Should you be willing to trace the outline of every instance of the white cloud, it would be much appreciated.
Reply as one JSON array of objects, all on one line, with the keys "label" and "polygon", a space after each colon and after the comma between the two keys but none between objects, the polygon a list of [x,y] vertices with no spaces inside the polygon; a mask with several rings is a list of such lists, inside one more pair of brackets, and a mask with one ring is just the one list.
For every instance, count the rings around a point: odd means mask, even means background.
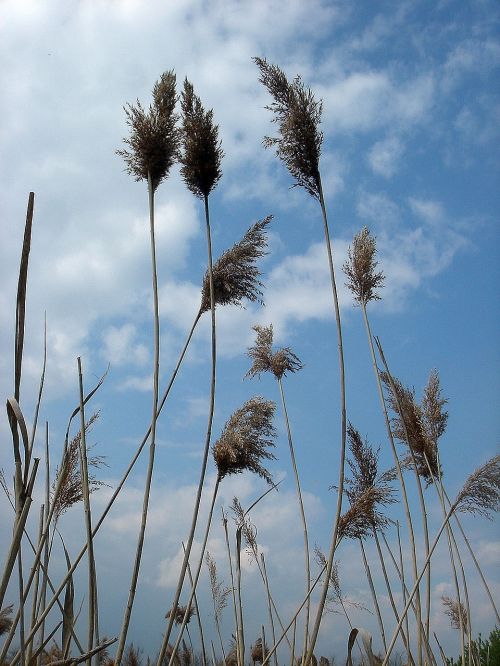
[{"label": "white cloud", "polygon": [[143,344],[136,342],[137,330],[133,324],[125,324],[121,327],[111,326],[107,327],[102,334],[104,345],[102,352],[103,357],[108,360],[113,365],[121,365],[127,363],[141,366],[145,365],[149,357],[149,352],[147,347]]},{"label": "white cloud", "polygon": [[404,151],[404,147],[400,138],[396,136],[390,136],[383,140],[376,142],[372,147],[368,155],[368,161],[370,166],[375,173],[386,178],[391,178],[397,172],[400,160]]}]

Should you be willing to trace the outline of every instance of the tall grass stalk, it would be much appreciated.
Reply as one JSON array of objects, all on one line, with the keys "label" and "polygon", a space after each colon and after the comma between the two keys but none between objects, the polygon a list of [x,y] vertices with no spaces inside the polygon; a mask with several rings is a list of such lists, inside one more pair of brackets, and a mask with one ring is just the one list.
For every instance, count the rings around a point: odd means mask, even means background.
[{"label": "tall grass stalk", "polygon": [[[266,591],[268,610],[270,624],[271,630],[271,634],[273,645],[276,641],[276,638],[274,622],[271,601],[271,597],[269,587],[269,582],[266,569],[265,558],[263,553],[261,553],[261,559],[264,575],[266,587]],[[265,657],[265,637],[263,634],[262,638],[263,642],[263,657]],[[274,662],[275,666],[278,666],[277,652],[275,652],[274,657]]]},{"label": "tall grass stalk", "polygon": [[363,562],[367,578],[378,623],[385,653],[386,650],[386,640],[384,626],[376,592],[371,572],[362,539],[358,539]]},{"label": "tall grass stalk", "polygon": [[[195,592],[193,599],[195,611],[200,637],[202,662],[203,666],[207,666],[205,644],[203,628],[200,615],[198,602],[196,593]],[[191,587],[193,587],[193,579],[189,562],[188,564],[187,571],[190,582]],[[183,550],[185,550],[185,546],[182,542]]]},{"label": "tall grass stalk", "polygon": [[[233,564],[228,531],[227,518],[222,508],[222,520],[225,538],[226,548],[228,556],[228,561],[231,584],[231,595],[233,604],[235,635],[238,636],[238,626],[239,626],[237,605],[236,600],[236,589],[233,570]],[[243,666],[244,660],[239,650],[239,644],[237,640],[236,644],[237,652],[237,666]]]}]

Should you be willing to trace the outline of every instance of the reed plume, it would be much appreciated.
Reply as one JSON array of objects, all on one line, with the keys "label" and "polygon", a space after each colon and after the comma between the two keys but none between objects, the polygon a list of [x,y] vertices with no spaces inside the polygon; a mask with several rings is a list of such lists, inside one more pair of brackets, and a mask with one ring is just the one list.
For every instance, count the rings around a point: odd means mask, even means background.
[{"label": "reed plume", "polygon": [[439,464],[437,446],[437,438],[433,439],[428,435],[437,433],[441,427],[444,432],[447,415],[444,417],[442,412],[432,412],[438,408],[436,401],[435,387],[430,389],[426,404],[428,411],[424,417],[424,411],[415,398],[415,391],[403,385],[399,379],[390,376],[385,372],[381,372],[381,378],[386,388],[389,405],[395,415],[392,420],[392,432],[397,439],[408,446],[412,455],[407,463],[415,461],[417,472],[429,484],[433,482],[433,478],[440,477],[442,472]]},{"label": "reed plume", "polygon": [[289,347],[281,348],[273,352],[272,346],[273,342],[273,325],[266,327],[257,325],[252,328],[257,334],[255,344],[248,348],[247,355],[253,360],[253,364],[245,376],[251,378],[257,376],[264,372],[270,372],[274,375],[276,379],[280,379],[288,373],[286,372],[294,373],[301,369],[303,365],[298,357],[293,353]]},{"label": "reed plume", "polygon": [[120,150],[116,151],[124,160],[127,166],[126,171],[134,177],[136,181],[148,180],[148,173],[151,178],[153,192],[161,182],[168,177],[169,171],[178,158],[179,131],[176,125],[179,116],[175,113],[175,106],[177,101],[176,88],[176,76],[172,70],[163,73],[153,88],[153,101],[147,112],[138,100],[135,106],[128,103],[124,108],[126,115],[126,121],[131,130],[129,138],[124,138],[124,143],[128,145],[131,150]]},{"label": "reed plume", "polygon": [[191,607],[183,606],[178,605],[175,610],[171,609],[167,612],[166,617],[169,618],[173,615],[174,623],[178,625],[182,624],[184,616],[186,615],[186,623],[187,625],[196,614],[195,606]]},{"label": "reed plume", "polygon": [[304,187],[312,196],[319,200],[321,190],[319,164],[323,134],[320,128],[322,109],[322,102],[315,100],[312,91],[304,85],[299,75],[290,83],[283,71],[278,67],[269,63],[264,59],[255,56],[254,60],[260,71],[260,81],[267,89],[273,98],[272,104],[266,108],[274,113],[272,121],[278,125],[280,137],[265,137],[264,144],[266,148],[275,147],[277,157],[283,161],[295,181],[294,186]]},{"label": "reed plume", "polygon": [[264,642],[264,648],[262,638],[258,637],[251,648],[251,657],[253,664],[258,663],[262,664],[269,650],[267,645]]},{"label": "reed plume", "polygon": [[213,190],[222,176],[221,163],[224,154],[218,136],[218,126],[213,123],[213,110],[205,111],[200,99],[194,92],[193,86],[186,78],[181,96],[182,124],[182,140],[183,150],[180,158],[181,166],[181,173],[188,188],[198,198],[205,199]]},{"label": "reed plume", "polygon": [[461,630],[462,626],[467,633],[467,613],[463,604],[459,601],[451,598],[445,595],[444,594],[441,598],[445,614],[449,617],[451,626],[456,629]]},{"label": "reed plume", "polygon": [[13,609],[13,604],[0,610],[0,636],[1,636],[9,631],[12,625],[12,619],[11,617]]},{"label": "reed plume", "polygon": [[[256,265],[256,261],[267,254],[267,225],[272,221],[272,214],[252,225],[240,240],[222,254],[215,262],[213,266],[213,278],[214,300],[216,305],[240,305],[243,299],[262,304],[262,284],[259,279],[260,271]],[[201,303],[201,313],[210,310],[210,282],[207,270],[203,281]]]},{"label": "reed plume", "polygon": [[491,519],[493,513],[499,510],[500,506],[500,454],[490,460],[470,475],[456,499],[454,504],[458,511],[482,515],[484,517]]},{"label": "reed plume", "polygon": [[272,485],[272,476],[262,464],[262,460],[271,460],[276,457],[267,449],[274,446],[273,438],[277,435],[272,422],[275,410],[275,404],[257,396],[248,401],[232,415],[225,425],[222,434],[213,447],[213,454],[220,480],[228,475],[240,473],[246,470],[254,472],[268,483]]},{"label": "reed plume", "polygon": [[361,231],[354,236],[353,242],[348,251],[348,259],[343,265],[343,270],[348,280],[346,284],[357,302],[366,306],[369,301],[381,299],[376,290],[382,287],[385,279],[383,272],[376,272],[376,268],[379,263],[375,260],[376,252],[376,242],[375,238],[371,237],[370,232],[366,226]]}]

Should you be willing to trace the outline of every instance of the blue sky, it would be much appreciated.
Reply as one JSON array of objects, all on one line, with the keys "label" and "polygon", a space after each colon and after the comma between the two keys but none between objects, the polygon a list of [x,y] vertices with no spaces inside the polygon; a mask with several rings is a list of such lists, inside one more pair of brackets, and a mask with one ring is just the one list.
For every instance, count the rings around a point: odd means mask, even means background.
[{"label": "blue sky", "polygon": [[[78,401],[77,355],[82,357],[87,387],[111,364],[110,372],[93,405],[102,412],[91,437],[110,465],[101,478],[115,484],[147,427],[150,411],[152,337],[146,185],[132,181],[116,153],[127,133],[123,104],[137,100],[148,105],[153,84],[166,69],[175,69],[180,84],[187,75],[207,108],[213,108],[224,151],[223,176],[211,200],[215,256],[237,241],[252,223],[272,212],[268,255],[262,262],[265,306],[218,310],[218,379],[214,432],[217,437],[230,414],[254,393],[278,400],[277,387],[270,377],[243,382],[253,324],[273,324],[277,344],[292,347],[305,368],[285,383],[313,542],[327,546],[336,497],[328,488],[338,479],[339,422],[336,341],[319,206],[302,190],[294,188],[286,170],[260,142],[275,130],[264,107],[270,102],[251,57],[258,55],[280,65],[291,78],[298,73],[323,101],[322,173],[333,238],[346,346],[348,419],[381,450],[383,464],[391,464],[359,309],[354,308],[340,270],[354,233],[366,224],[377,238],[380,266],[387,278],[381,301],[368,306],[374,332],[380,336],[393,372],[420,395],[431,369],[438,368],[451,417],[440,451],[449,492],[453,495],[471,470],[498,452],[499,397],[498,90],[498,7],[491,1],[391,2],[212,1],[18,2],[0,3],[1,115],[0,374],[2,400],[12,393],[15,289],[28,191],[36,192],[21,407],[30,420],[41,370],[44,311],[48,322],[48,366],[41,421],[49,420],[55,467],[68,416]],[[186,538],[203,445],[208,401],[210,344],[208,317],[198,329],[158,430],[158,451],[143,570],[129,637],[153,655],[159,643],[182,540]],[[197,310],[206,257],[202,210],[175,170],[156,193],[161,323],[161,381],[166,382]],[[255,509],[254,520],[284,617],[290,614],[302,591],[301,540],[283,420],[277,410],[278,439],[273,474],[284,479],[279,493]],[[141,461],[98,538],[103,623],[108,636],[119,632],[136,535],[146,463]],[[436,556],[433,584],[433,627],[451,654],[458,654],[458,638],[441,609],[440,595],[453,593],[444,551]],[[498,521],[464,520],[492,582],[500,594]],[[345,595],[371,606],[356,545],[344,544],[338,553]],[[327,616],[318,652],[343,658],[348,627],[342,616]],[[226,508],[236,493],[247,506],[263,487],[257,479],[244,475],[224,481],[220,501]],[[259,631],[262,594],[254,565],[245,571],[249,634]],[[482,589],[474,584],[475,630],[489,631],[494,619]],[[81,545],[80,507],[73,508],[62,527],[73,553]],[[218,520],[208,546],[227,582],[222,530]],[[440,511],[432,488],[428,490],[430,517],[437,528]],[[6,442],[0,449],[0,464],[10,478],[11,453]],[[372,615],[352,612],[357,623],[375,629]],[[105,488],[92,497],[97,513],[109,493]],[[206,578],[201,583],[200,598],[210,613]],[[1,502],[2,529],[9,524],[6,502]],[[2,441],[9,442],[7,421],[0,422]],[[224,619],[224,634],[231,635],[230,608]]]}]

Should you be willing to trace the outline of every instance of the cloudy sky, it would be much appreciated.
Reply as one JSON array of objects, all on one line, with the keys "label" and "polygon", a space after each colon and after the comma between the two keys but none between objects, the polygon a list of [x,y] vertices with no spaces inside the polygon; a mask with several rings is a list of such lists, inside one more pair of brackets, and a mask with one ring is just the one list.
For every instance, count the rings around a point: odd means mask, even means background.
[{"label": "cloudy sky", "polygon": [[[277,387],[270,377],[241,381],[249,367],[245,349],[253,340],[252,325],[273,323],[277,344],[292,347],[305,368],[285,382],[312,541],[327,549],[336,496],[328,487],[337,482],[339,450],[338,369],[332,305],[319,206],[306,192],[294,187],[286,170],[261,143],[274,130],[252,56],[260,56],[280,65],[291,78],[299,73],[323,103],[323,147],[321,168],[338,270],[354,235],[366,224],[377,238],[380,266],[386,277],[382,300],[370,306],[373,330],[381,339],[393,372],[420,395],[432,368],[438,368],[451,417],[440,449],[449,494],[455,494],[470,471],[498,452],[499,394],[498,94],[498,6],[490,0],[386,2],[186,0],[65,0],[55,1],[2,0],[0,4],[1,100],[0,385],[3,402],[12,392],[15,295],[28,192],[35,191],[35,210],[27,305],[27,327],[21,405],[30,422],[42,367],[44,312],[47,317],[47,372],[40,422],[49,421],[54,472],[69,415],[78,401],[77,357],[81,355],[87,388],[111,365],[107,378],[92,406],[101,413],[90,438],[109,465],[99,476],[114,487],[148,425],[151,397],[152,331],[146,184],[133,181],[116,153],[128,131],[123,106],[138,99],[147,106],[154,83],[165,70],[174,69],[180,85],[187,76],[207,108],[213,108],[224,151],[223,176],[211,200],[215,256],[236,242],[253,222],[273,213],[268,254],[262,261],[265,306],[218,310],[218,378],[214,431],[216,438],[233,410],[256,393],[277,401]],[[186,538],[199,471],[208,407],[210,341],[208,321],[201,321],[159,426],[158,451],[140,588],[128,636],[152,655],[157,651],[174,586],[181,540]],[[175,169],[156,194],[161,322],[161,385],[167,382],[198,308],[207,255],[202,210]],[[277,410],[277,460],[270,469],[284,483],[254,510],[253,519],[283,617],[290,617],[303,589],[301,537],[283,419]],[[141,506],[146,462],[141,459],[98,537],[103,632],[112,637],[120,630]],[[346,352],[348,419],[380,449],[383,464],[391,464],[360,312],[355,308],[338,271]],[[224,481],[209,549],[228,583],[220,506],[227,508],[236,494],[246,507],[264,489],[260,480],[244,475]],[[442,611],[440,596],[454,594],[443,551],[437,555],[433,581],[433,628],[451,655],[458,655],[458,638]],[[498,522],[464,519],[480,559],[500,595]],[[372,608],[356,543],[339,550],[341,580],[346,597]],[[260,630],[263,596],[255,565],[245,565],[244,582],[249,637]],[[344,658],[348,624],[341,615],[327,615],[318,653]],[[474,630],[486,633],[494,626],[494,615],[466,557],[473,584]],[[71,552],[76,553],[83,540],[81,507],[74,507],[62,525]],[[0,422],[0,464],[10,479],[12,465],[6,418]],[[209,635],[214,632],[205,574],[199,593]],[[376,631],[376,621],[369,612],[352,610],[353,622]],[[430,521],[437,528],[440,513],[432,487],[428,492]],[[93,496],[94,512],[102,510],[112,490],[104,488]],[[3,535],[11,519],[5,501],[0,503]],[[390,606],[381,589],[383,608],[391,635]],[[232,627],[229,607],[222,623],[228,638]],[[206,496],[216,476],[210,462]],[[374,551],[369,555],[379,577]]]}]

